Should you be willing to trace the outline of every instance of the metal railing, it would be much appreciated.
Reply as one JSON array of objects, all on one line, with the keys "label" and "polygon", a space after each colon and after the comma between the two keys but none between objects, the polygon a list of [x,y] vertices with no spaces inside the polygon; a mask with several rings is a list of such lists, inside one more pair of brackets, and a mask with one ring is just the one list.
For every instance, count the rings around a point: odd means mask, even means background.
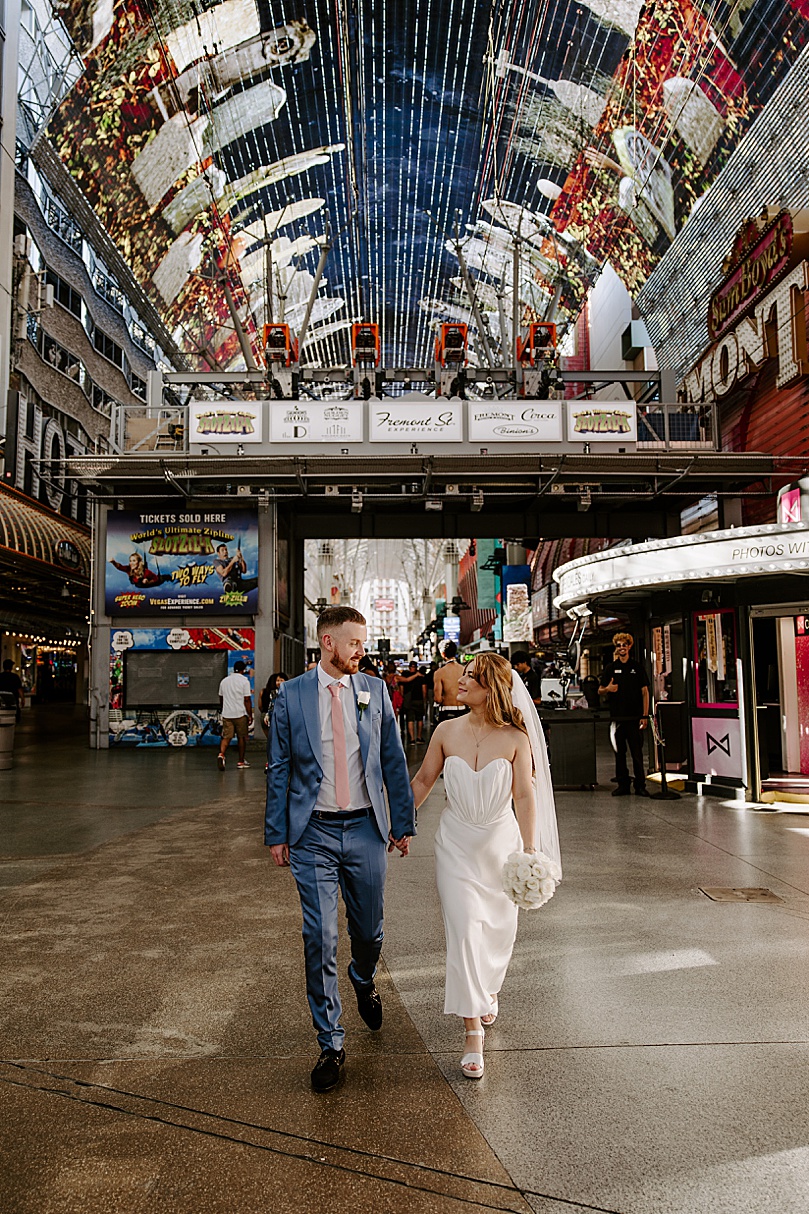
[{"label": "metal railing", "polygon": [[[637,405],[637,451],[715,451],[720,449],[716,403],[690,404],[652,402]],[[111,428],[111,444],[119,454],[160,451],[188,452],[188,407],[179,405],[126,405],[117,406]],[[541,448],[550,452],[556,449],[556,444],[544,443]],[[592,408],[597,409],[599,401],[594,399]],[[589,445],[584,435],[582,441],[585,448]],[[580,407],[583,402],[578,400],[574,403]]]},{"label": "metal railing", "polygon": [[187,451],[187,410],[184,406],[153,408],[131,405],[120,405],[115,409],[112,421],[110,437],[111,450],[118,454],[141,453],[155,451],[178,452]]},{"label": "metal railing", "polygon": [[719,450],[718,419],[715,402],[697,404],[665,404],[653,402],[638,407],[637,422],[637,450]]}]

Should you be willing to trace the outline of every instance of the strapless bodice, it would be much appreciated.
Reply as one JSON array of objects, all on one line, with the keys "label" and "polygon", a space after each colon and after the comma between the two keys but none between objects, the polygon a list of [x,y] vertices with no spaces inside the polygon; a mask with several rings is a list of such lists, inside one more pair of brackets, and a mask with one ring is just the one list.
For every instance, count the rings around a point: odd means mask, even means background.
[{"label": "strapless bodice", "polygon": [[444,763],[444,782],[448,805],[447,811],[469,822],[481,825],[497,821],[512,811],[512,766],[509,760],[503,757],[492,760],[476,772],[461,756],[449,756]]}]

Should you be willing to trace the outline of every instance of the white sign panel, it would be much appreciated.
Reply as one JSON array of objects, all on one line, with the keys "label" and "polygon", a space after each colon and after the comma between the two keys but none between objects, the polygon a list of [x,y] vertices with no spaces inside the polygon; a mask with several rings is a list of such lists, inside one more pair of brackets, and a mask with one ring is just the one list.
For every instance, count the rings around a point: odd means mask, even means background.
[{"label": "white sign panel", "polygon": [[438,399],[434,401],[369,401],[370,419],[370,442],[461,442],[463,438],[463,401]]},{"label": "white sign panel", "polygon": [[568,441],[578,443],[622,443],[632,444],[637,441],[637,419],[635,401],[616,401],[591,400],[587,401],[567,401]]},{"label": "white sign panel", "polygon": [[695,774],[738,778],[745,779],[745,764],[742,748],[740,723],[738,719],[724,718],[693,717],[692,722],[692,734],[694,753],[694,770]]},{"label": "white sign panel", "polygon": [[563,406],[561,401],[522,401],[468,402],[469,436],[470,442],[561,442],[563,438]]},{"label": "white sign panel", "polygon": [[189,443],[194,444],[237,444],[260,443],[262,439],[263,402],[246,402],[213,404],[209,402],[192,402],[189,406]]},{"label": "white sign panel", "polygon": [[272,401],[270,407],[270,441],[277,444],[348,443],[361,443],[363,439],[363,402],[345,401],[326,403],[303,401]]}]

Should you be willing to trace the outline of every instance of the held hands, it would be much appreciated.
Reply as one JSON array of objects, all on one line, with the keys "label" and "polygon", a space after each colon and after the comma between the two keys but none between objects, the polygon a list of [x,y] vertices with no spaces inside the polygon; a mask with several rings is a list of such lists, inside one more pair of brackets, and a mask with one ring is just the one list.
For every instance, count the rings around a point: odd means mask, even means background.
[{"label": "held hands", "polygon": [[408,856],[409,852],[410,842],[411,836],[407,835],[398,840],[394,838],[392,832],[389,833],[389,841],[387,849],[389,854],[396,848],[402,857]]},{"label": "held hands", "polygon": [[278,844],[276,845],[271,845],[270,849],[275,865],[281,867],[290,867],[289,856],[289,848],[288,844]]}]

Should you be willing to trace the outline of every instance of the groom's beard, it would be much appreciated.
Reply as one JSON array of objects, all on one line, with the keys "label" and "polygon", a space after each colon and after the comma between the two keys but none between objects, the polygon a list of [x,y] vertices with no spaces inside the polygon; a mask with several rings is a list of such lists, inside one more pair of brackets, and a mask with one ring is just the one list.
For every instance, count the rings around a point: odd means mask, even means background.
[{"label": "groom's beard", "polygon": [[359,659],[355,658],[343,659],[333,652],[331,656],[331,664],[335,667],[343,674],[347,674],[352,675],[358,671]]}]

